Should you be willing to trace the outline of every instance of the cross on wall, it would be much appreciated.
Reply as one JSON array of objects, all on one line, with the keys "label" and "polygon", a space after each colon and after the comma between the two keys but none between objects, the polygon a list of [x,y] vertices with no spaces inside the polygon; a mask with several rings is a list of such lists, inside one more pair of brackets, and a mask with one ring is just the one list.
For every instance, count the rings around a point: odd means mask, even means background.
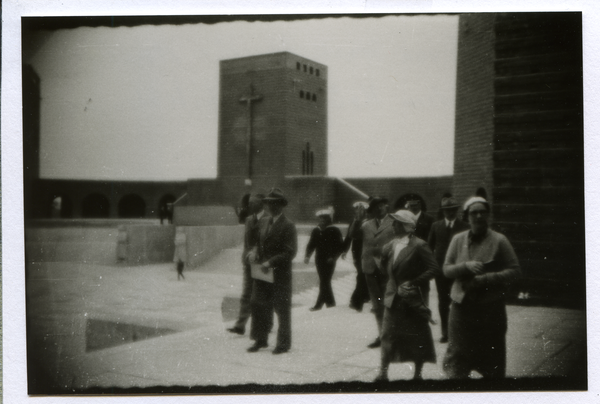
[{"label": "cross on wall", "polygon": [[246,137],[247,167],[247,174],[246,185],[251,186],[252,172],[252,117],[253,119],[252,109],[253,103],[261,100],[263,96],[258,94],[254,95],[254,88],[252,84],[250,86],[250,91],[249,95],[241,97],[239,101],[246,104],[247,124]]}]

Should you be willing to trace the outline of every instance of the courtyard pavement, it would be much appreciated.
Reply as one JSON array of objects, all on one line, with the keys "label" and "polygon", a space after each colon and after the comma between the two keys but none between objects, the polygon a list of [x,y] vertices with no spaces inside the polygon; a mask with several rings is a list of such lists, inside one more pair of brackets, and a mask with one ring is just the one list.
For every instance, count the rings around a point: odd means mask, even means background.
[{"label": "courtyard pavement", "polygon": [[[308,236],[299,236],[299,254],[294,261],[294,288],[292,318],[293,339],[291,351],[282,355],[272,355],[276,333],[271,334],[268,348],[255,353],[245,352],[251,343],[247,335],[239,336],[226,331],[236,319],[241,286],[241,247],[225,250],[198,270],[184,272],[185,280],[178,280],[174,265],[169,263],[136,267],[89,265],[74,263],[30,263],[27,274],[27,294],[31,376],[29,393],[44,392],[48,383],[66,392],[83,392],[87,389],[144,388],[160,386],[307,385],[322,383],[351,382],[371,382],[377,374],[380,350],[366,348],[376,335],[376,324],[368,303],[360,314],[347,306],[355,283],[355,271],[350,260],[339,260],[333,285],[338,306],[314,312],[308,310],[314,303],[318,292],[317,277],[313,262],[308,265],[301,263]],[[542,307],[508,306],[509,327],[507,337],[507,375],[509,379],[569,375],[581,372],[586,353],[586,317],[584,311]],[[440,325],[432,325],[438,363],[425,365],[423,376],[429,380],[444,380],[441,364],[447,345],[439,343]],[[391,364],[390,380],[407,380],[412,376],[412,367],[408,364]],[[439,322],[435,285],[432,281],[431,302],[435,319]]]}]

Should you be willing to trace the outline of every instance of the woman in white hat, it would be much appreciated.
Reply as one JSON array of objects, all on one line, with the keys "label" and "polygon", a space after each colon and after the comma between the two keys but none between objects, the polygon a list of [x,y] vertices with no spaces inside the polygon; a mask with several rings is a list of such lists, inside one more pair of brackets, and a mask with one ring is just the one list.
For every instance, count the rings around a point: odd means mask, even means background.
[{"label": "woman in white hat", "polygon": [[416,216],[408,210],[400,210],[390,215],[394,220],[393,226],[395,238],[382,248],[381,268],[387,271],[389,278],[384,297],[385,310],[383,320],[381,343],[381,369],[375,381],[388,381],[388,365],[393,362],[415,362],[414,379],[422,379],[422,369],[425,362],[436,363],[436,356],[430,324],[431,312],[423,300],[422,290],[440,270],[431,250],[426,242],[414,236]]},{"label": "woman in white hat", "polygon": [[519,263],[511,244],[505,236],[489,229],[490,204],[482,197],[477,196],[469,199],[463,207],[469,221],[470,230],[456,235],[451,241],[445,259],[443,270],[445,276],[454,280],[451,292],[452,300],[449,317],[449,343],[443,366],[445,371],[450,378],[467,378],[473,369],[486,378],[504,378],[506,368],[506,344],[507,318],[504,298],[509,284],[522,275]]},{"label": "woman in white hat", "polygon": [[316,303],[310,310],[313,311],[320,310],[323,306],[332,307],[336,305],[331,283],[332,277],[335,270],[336,262],[343,250],[343,240],[341,230],[332,224],[332,213],[331,209],[324,209],[316,212],[319,222],[318,226],[313,229],[306,250],[304,262],[308,263],[313,252],[315,252],[315,262],[320,281],[319,286],[319,294]]}]

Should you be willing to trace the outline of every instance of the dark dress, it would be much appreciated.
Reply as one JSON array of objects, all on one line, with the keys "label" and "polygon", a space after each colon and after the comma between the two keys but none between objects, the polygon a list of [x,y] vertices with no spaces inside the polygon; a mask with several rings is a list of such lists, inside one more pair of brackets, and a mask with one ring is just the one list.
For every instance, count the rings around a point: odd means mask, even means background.
[{"label": "dark dress", "polygon": [[307,245],[305,257],[308,258],[315,252],[315,262],[320,281],[319,288],[319,294],[314,308],[320,308],[325,304],[328,308],[336,305],[331,283],[332,277],[335,270],[336,261],[342,252],[343,244],[341,231],[337,227],[330,225],[323,229],[317,226],[312,232],[310,239]]},{"label": "dark dress", "polygon": [[[421,289],[440,271],[433,255],[427,244],[419,238],[411,237],[408,243],[394,260],[394,245],[399,240],[395,239],[384,246],[382,254],[382,263],[387,269],[389,277],[384,300],[385,308],[382,331],[382,358],[384,362],[425,362],[436,363],[436,356],[431,329],[429,324],[430,312],[424,305]],[[403,298],[398,293],[398,287],[408,281],[415,286],[415,293],[420,301],[420,305],[416,305],[414,299]]]}]

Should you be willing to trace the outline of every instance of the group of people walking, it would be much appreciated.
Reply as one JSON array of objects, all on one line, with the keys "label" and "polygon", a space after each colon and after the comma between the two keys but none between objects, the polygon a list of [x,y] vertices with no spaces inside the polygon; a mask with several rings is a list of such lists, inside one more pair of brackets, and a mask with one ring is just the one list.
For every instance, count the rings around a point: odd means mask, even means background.
[{"label": "group of people walking", "polygon": [[[467,378],[473,369],[486,378],[505,377],[507,320],[504,298],[508,285],[522,274],[512,246],[505,236],[489,229],[490,205],[485,198],[477,196],[468,199],[463,207],[465,220],[458,217],[459,203],[448,193],[441,199],[440,208],[444,218],[437,221],[422,210],[422,199],[416,194],[407,195],[397,212],[390,213],[388,200],[379,196],[353,203],[354,215],[345,238],[333,222],[333,213],[329,208],[317,211],[318,226],[313,229],[305,251],[304,262],[308,263],[314,252],[319,280],[319,294],[311,312],[336,305],[331,283],[337,259],[345,258],[350,249],[357,273],[356,286],[350,300],[350,308],[361,312],[365,303],[370,300],[377,327],[377,335],[368,348],[381,348],[380,371],[375,381],[387,381],[389,364],[396,362],[414,362],[414,379],[421,379],[424,362],[435,363],[437,359],[431,330],[432,314],[429,305],[430,280],[435,279],[442,335],[440,342],[448,345],[442,368],[450,378]],[[281,190],[274,188],[266,195],[252,195],[249,200],[242,260],[244,267],[244,285],[239,319],[229,331],[243,336],[248,319],[252,319],[250,336],[254,343],[247,352],[256,352],[268,346],[268,336],[273,326],[273,313],[277,313],[279,326],[274,354],[286,353],[291,347],[291,263],[297,253],[297,235],[295,225],[282,213],[287,202]]]}]

